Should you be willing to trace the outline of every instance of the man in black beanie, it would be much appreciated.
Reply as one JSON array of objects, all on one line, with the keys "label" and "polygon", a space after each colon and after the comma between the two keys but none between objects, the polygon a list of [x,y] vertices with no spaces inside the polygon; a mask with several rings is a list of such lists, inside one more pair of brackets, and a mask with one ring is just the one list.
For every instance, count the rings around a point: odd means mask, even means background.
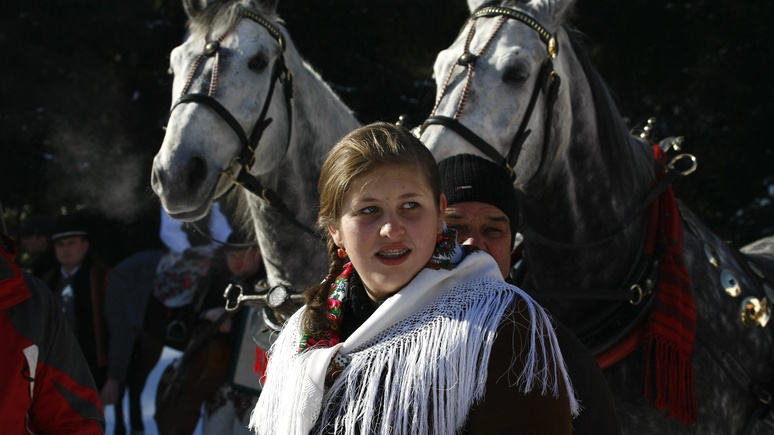
[{"label": "man in black beanie", "polygon": [[447,226],[456,230],[461,244],[476,245],[494,257],[503,274],[507,279],[511,268],[510,256],[517,232],[518,216],[517,200],[507,171],[492,161],[470,154],[462,154],[447,158],[439,163],[443,191],[447,199],[447,208],[445,218]]},{"label": "man in black beanie", "polygon": [[[511,254],[514,244],[518,222],[518,210],[517,201],[509,173],[504,168],[489,160],[472,154],[461,154],[444,159],[439,164],[443,192],[447,199],[446,226],[457,231],[459,243],[466,245],[474,245],[488,253],[495,259],[506,281],[510,282]],[[621,430],[617,419],[613,398],[601,368],[576,336],[566,326],[555,320],[557,337],[569,374],[582,408],[580,415],[573,420],[573,434],[620,434]]]}]

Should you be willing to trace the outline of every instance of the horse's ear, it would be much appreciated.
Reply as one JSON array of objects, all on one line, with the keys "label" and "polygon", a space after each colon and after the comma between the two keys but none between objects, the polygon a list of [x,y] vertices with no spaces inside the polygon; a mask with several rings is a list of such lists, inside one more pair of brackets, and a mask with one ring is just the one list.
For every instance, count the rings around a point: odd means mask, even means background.
[{"label": "horse's ear", "polygon": [[279,0],[249,0],[245,3],[251,4],[252,8],[263,12],[269,14],[276,14]]},{"label": "horse's ear", "polygon": [[540,11],[544,15],[549,18],[552,22],[557,24],[565,22],[572,12],[576,2],[576,0],[527,0],[518,3],[524,3],[528,8]]},{"label": "horse's ear", "polygon": [[207,0],[183,0],[183,7],[185,12],[189,18],[193,18],[201,12],[207,5]]},{"label": "horse's ear", "polygon": [[469,11],[472,13],[479,9],[483,4],[493,1],[491,0],[467,0]]}]

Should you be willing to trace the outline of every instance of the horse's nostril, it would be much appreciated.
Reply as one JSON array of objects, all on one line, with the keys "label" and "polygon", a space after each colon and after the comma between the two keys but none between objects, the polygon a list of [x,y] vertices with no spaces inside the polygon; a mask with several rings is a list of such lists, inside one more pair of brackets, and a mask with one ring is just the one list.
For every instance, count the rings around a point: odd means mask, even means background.
[{"label": "horse's nostril", "polygon": [[151,172],[151,186],[156,193],[160,193],[159,192],[162,186],[165,182],[166,174],[165,172],[160,170],[154,165],[154,167]]},{"label": "horse's nostril", "polygon": [[191,159],[189,168],[188,177],[188,182],[194,184],[192,185],[197,185],[207,178],[207,167],[206,163],[201,157],[195,157]]}]

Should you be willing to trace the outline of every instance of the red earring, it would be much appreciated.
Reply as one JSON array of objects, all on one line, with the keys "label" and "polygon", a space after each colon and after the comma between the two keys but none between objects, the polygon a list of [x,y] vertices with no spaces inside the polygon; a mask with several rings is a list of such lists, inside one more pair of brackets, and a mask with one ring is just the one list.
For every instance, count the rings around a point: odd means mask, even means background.
[{"label": "red earring", "polygon": [[337,251],[337,254],[340,259],[344,259],[347,255],[345,248],[339,247]]}]

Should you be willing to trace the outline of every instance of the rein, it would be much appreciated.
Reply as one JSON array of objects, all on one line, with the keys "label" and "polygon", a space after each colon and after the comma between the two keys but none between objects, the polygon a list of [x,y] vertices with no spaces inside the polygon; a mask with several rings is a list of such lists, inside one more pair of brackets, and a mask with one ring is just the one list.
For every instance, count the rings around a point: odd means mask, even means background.
[{"label": "rein", "polygon": [[[189,72],[188,79],[179,97],[170,110],[170,114],[178,105],[191,103],[202,104],[210,108],[228,125],[238,138],[242,146],[239,152],[230,165],[223,172],[229,175],[233,183],[262,198],[285,218],[309,234],[319,238],[320,236],[313,230],[299,221],[276,192],[263,186],[259,180],[250,171],[256,160],[255,152],[264,133],[273,120],[267,116],[277,82],[282,84],[288,123],[288,141],[277,165],[283,160],[290,146],[290,138],[292,134],[292,105],[293,89],[292,76],[285,63],[284,54],[286,46],[283,35],[277,27],[261,16],[243,8],[240,12],[241,17],[249,19],[265,28],[281,47],[282,53],[273,65],[268,90],[260,113],[254,124],[249,137],[238,121],[214,96],[217,89],[217,82],[219,67],[219,51],[223,40],[233,31],[239,20],[218,38],[207,42],[202,53],[195,61]],[[207,57],[214,57],[214,61],[208,93],[188,93],[194,78],[199,67]]]},{"label": "rein", "polygon": [[[445,84],[440,93],[430,117],[422,125],[419,131],[419,136],[429,125],[441,125],[455,132],[492,160],[506,167],[515,180],[515,165],[521,152],[524,143],[531,132],[527,127],[533,113],[540,92],[546,95],[546,111],[542,157],[535,174],[539,173],[546,158],[554,104],[558,97],[558,92],[561,81],[553,66],[553,61],[558,53],[558,45],[555,37],[528,14],[515,9],[497,6],[484,6],[469,16],[468,22],[472,22],[471,28],[466,40],[464,51],[456,63],[468,70],[465,86],[454,117],[435,115],[437,108],[445,96],[447,87],[452,75],[454,67],[450,71]],[[466,102],[476,62],[487,50],[494,37],[506,19],[514,19],[527,25],[538,33],[541,39],[546,45],[547,55],[542,65],[528,105],[518,130],[512,141],[507,155],[503,157],[494,147],[459,121]],[[494,17],[501,16],[501,20],[478,55],[470,53],[469,46],[476,29],[476,19],[483,17]]]}]

